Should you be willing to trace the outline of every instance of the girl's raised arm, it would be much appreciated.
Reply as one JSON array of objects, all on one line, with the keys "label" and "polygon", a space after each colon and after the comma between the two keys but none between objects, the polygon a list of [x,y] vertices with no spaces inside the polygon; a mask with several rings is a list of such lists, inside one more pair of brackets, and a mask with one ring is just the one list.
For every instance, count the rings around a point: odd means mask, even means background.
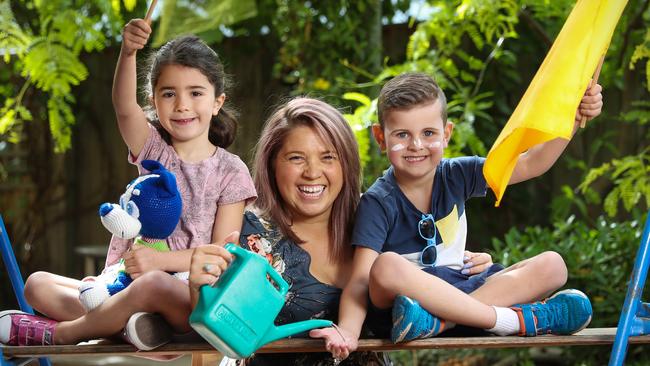
[{"label": "girl's raised arm", "polygon": [[144,146],[149,133],[146,116],[143,110],[137,102],[137,82],[136,59],[136,51],[145,47],[151,33],[151,29],[148,23],[141,19],[132,19],[123,29],[123,40],[119,58],[116,66],[112,92],[112,99],[121,135],[133,155],[138,156]]}]

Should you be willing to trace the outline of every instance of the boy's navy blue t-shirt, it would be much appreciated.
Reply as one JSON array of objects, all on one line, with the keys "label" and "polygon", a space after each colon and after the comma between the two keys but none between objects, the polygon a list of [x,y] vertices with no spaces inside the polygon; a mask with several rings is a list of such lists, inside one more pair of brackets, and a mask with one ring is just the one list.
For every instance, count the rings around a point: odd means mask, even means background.
[{"label": "boy's navy blue t-shirt", "polygon": [[436,266],[445,266],[458,270],[462,269],[467,233],[467,221],[465,213],[465,201],[472,197],[486,196],[487,186],[482,170],[485,158],[475,156],[448,159],[442,159],[436,170],[432,192],[432,199],[430,212],[423,213],[412,204],[397,185],[392,166],[363,194],[356,213],[356,219],[352,237],[352,245],[367,247],[380,253],[389,251],[398,253],[421,268],[420,253],[427,246],[427,241],[419,235],[418,224],[424,214],[433,213],[437,229],[436,240],[437,257]]}]

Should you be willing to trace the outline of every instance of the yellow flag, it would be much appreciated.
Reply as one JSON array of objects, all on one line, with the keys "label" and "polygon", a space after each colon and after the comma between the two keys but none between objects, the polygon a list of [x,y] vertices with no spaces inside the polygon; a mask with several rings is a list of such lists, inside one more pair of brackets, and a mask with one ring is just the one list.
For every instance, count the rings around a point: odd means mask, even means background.
[{"label": "yellow flag", "polygon": [[573,130],[575,114],[581,99],[601,58],[605,54],[616,26],[628,0],[578,0],[542,64],[515,110],[489,152],[483,170],[487,182],[495,194],[497,199],[495,206],[499,205],[518,159],[519,154],[538,144],[557,138],[570,139]]}]

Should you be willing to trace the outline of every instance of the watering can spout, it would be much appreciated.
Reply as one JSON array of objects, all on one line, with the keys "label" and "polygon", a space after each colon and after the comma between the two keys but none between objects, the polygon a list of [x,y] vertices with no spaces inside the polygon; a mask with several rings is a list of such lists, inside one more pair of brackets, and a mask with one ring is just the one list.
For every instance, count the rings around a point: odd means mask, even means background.
[{"label": "watering can spout", "polygon": [[328,320],[313,319],[279,326],[271,325],[257,346],[260,347],[266,344],[282,338],[284,338],[316,328],[323,328],[332,326],[332,322]]}]

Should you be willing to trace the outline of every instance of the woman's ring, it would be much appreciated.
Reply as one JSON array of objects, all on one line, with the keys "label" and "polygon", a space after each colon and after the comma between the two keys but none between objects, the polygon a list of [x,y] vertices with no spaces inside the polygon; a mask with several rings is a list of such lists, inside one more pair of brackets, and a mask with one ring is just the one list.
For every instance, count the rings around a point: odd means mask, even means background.
[{"label": "woman's ring", "polygon": [[204,272],[209,273],[212,267],[212,265],[208,263],[204,263],[206,264],[203,264],[202,269]]},{"label": "woman's ring", "polygon": [[342,359],[338,358],[334,358],[333,361],[333,365],[335,365],[335,366],[339,364],[340,362],[341,364]]}]

